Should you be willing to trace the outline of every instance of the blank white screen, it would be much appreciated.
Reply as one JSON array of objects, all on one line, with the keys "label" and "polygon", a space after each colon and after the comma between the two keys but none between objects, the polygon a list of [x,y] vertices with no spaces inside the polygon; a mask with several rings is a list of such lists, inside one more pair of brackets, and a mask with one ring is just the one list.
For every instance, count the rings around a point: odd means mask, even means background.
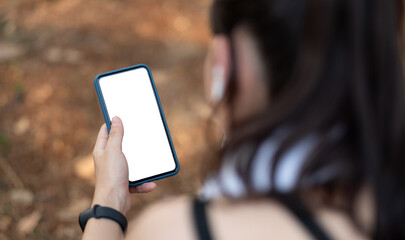
[{"label": "blank white screen", "polygon": [[124,134],[122,150],[127,159],[129,171],[129,181],[135,181],[174,170],[176,166],[160,113],[148,72],[145,68],[141,67],[136,69],[103,77],[99,81],[100,87],[109,116],[110,120],[115,116],[120,117],[123,123],[124,129]]}]

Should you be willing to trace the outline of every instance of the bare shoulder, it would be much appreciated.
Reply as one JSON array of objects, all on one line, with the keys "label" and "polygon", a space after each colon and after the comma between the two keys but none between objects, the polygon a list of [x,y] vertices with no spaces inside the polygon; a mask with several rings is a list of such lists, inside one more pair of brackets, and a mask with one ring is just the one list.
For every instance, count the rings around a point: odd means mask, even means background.
[{"label": "bare shoulder", "polygon": [[[313,239],[312,235],[292,213],[276,200],[266,199],[257,199],[253,200],[248,200],[234,203],[225,201],[217,201],[211,205],[209,211],[213,232],[216,238],[225,240],[228,239],[295,239],[300,240]],[[330,235],[335,239],[350,239],[363,240],[367,239],[361,232],[354,227],[350,217],[343,213],[327,209],[318,209],[313,213],[320,226]],[[235,231],[235,225],[238,229]]]},{"label": "bare shoulder", "polygon": [[[303,240],[312,239],[311,235],[293,215],[282,205],[276,201],[269,199],[259,199],[234,202],[225,199],[221,199],[210,202],[207,208],[207,218],[210,230],[215,239],[229,240],[248,239],[295,239]],[[128,230],[127,239],[146,239],[150,240],[159,239],[174,239],[178,240],[187,239],[196,239],[196,233],[191,211],[192,198],[188,197],[178,197],[172,199],[158,202],[145,209],[136,220],[132,222]],[[336,239],[366,239],[357,231],[353,227],[349,218],[341,213],[328,210],[321,210],[313,212],[322,227]]]},{"label": "bare shoulder", "polygon": [[257,199],[253,200],[248,200],[237,202],[221,201],[217,201],[210,206],[209,213],[213,229],[213,234],[219,239],[295,239],[304,240],[311,239],[311,237],[295,220],[278,202],[268,199],[262,200]]},{"label": "bare shoulder", "polygon": [[[217,239],[269,239],[269,237],[276,239],[311,239],[304,229],[301,228],[290,215],[283,210],[277,203],[270,201],[252,201],[232,202],[224,199],[220,200],[212,201],[207,209],[208,225],[213,236]],[[152,205],[143,211],[135,221],[131,224],[127,235],[127,239],[174,239],[178,240],[187,239],[196,239],[195,227],[192,219],[191,208],[192,199],[189,197],[179,197],[168,200],[161,201]]]},{"label": "bare shoulder", "polygon": [[135,219],[130,224],[126,239],[146,239],[150,240],[157,239],[193,239],[194,235],[190,212],[191,197],[183,196],[167,200],[160,201],[148,207]]}]

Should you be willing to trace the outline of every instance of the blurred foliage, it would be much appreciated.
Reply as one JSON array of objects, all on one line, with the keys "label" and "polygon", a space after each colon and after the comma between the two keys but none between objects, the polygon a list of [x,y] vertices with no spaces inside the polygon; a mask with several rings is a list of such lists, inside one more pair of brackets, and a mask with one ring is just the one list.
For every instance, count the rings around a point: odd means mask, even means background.
[{"label": "blurred foliage", "polygon": [[24,88],[22,84],[20,83],[16,83],[14,86],[14,94],[18,96],[23,94],[24,92]]},{"label": "blurred foliage", "polygon": [[13,91],[14,89],[15,98],[18,103],[22,103],[24,101],[25,91],[23,85],[20,83],[15,83]]},{"label": "blurred foliage", "polygon": [[[93,83],[94,77],[100,73],[142,63],[149,65],[152,71],[182,170],[177,176],[158,181],[159,188],[151,194],[139,195],[133,198],[129,218],[136,216],[142,208],[156,200],[184,193],[194,193],[198,187],[199,163],[202,159],[205,143],[202,137],[205,131],[205,120],[209,112],[202,93],[202,67],[209,35],[207,24],[207,10],[210,0],[191,1],[187,0],[30,0],[0,0],[0,157],[4,157],[0,163],[0,240],[19,239],[80,239],[81,231],[77,224],[78,213],[89,207],[94,190],[94,166],[91,153],[99,128],[103,120]],[[19,229],[24,220],[33,222],[28,232]]]},{"label": "blurred foliage", "polygon": [[9,146],[11,142],[10,143],[10,138],[5,134],[1,132],[0,133],[0,155],[8,146],[9,148]]},{"label": "blurred foliage", "polygon": [[0,145],[4,146],[8,146],[10,144],[10,140],[4,133],[0,132]]}]

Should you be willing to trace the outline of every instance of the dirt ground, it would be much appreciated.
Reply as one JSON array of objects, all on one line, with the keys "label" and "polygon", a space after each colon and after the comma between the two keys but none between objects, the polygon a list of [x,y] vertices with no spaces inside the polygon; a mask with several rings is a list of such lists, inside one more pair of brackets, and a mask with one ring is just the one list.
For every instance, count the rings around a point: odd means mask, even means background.
[{"label": "dirt ground", "polygon": [[77,217],[80,212],[90,206],[94,184],[91,153],[96,136],[103,119],[93,84],[94,77],[100,73],[141,63],[149,65],[154,77],[181,166],[180,172],[177,176],[158,181],[158,189],[149,194],[136,195],[132,197],[133,207],[129,214],[130,218],[136,216],[142,208],[155,201],[181,194],[192,194],[198,190],[200,167],[205,146],[205,121],[210,111],[204,100],[202,85],[202,66],[210,33],[208,27],[208,14],[209,0],[85,0],[0,0],[0,239],[78,239],[81,235]]}]

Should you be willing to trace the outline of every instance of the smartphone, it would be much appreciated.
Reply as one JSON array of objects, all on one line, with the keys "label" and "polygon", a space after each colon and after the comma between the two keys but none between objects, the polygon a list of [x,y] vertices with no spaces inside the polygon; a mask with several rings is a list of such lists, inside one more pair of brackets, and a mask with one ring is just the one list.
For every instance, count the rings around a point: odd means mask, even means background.
[{"label": "smartphone", "polygon": [[115,115],[121,118],[124,128],[124,135],[122,145],[122,150],[127,159],[129,172],[129,186],[136,186],[147,182],[175,175],[179,170],[179,165],[173,144],[152,76],[151,72],[148,66],[142,64],[101,74],[96,77],[94,82],[97,93],[108,131],[111,129],[111,120]]}]

